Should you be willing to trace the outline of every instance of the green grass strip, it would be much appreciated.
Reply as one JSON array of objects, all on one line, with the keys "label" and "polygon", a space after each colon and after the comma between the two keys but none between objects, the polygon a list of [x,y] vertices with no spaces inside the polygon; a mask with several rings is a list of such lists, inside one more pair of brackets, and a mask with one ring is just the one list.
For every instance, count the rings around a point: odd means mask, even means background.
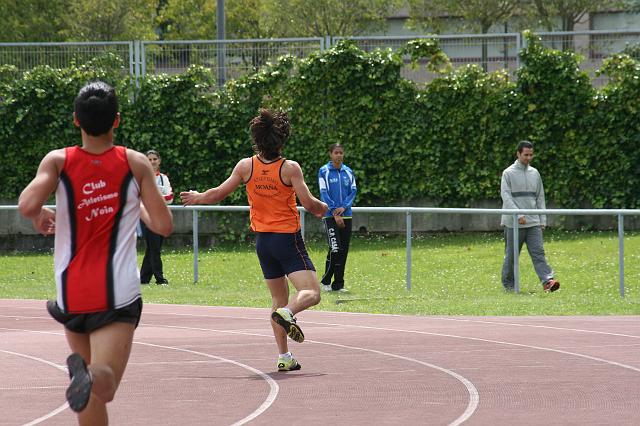
[{"label": "green grass strip", "polygon": [[[520,259],[521,294],[507,294],[502,291],[500,276],[504,247],[502,233],[433,234],[413,239],[412,260],[412,290],[406,290],[405,240],[399,237],[357,236],[353,238],[348,260],[345,280],[349,293],[323,293],[318,310],[399,314],[440,315],[640,315],[640,233],[628,233],[625,237],[625,298],[620,298],[618,282],[618,240],[615,232],[579,232],[545,231],[545,248],[548,260],[562,284],[559,292],[544,293],[524,248]],[[271,302],[252,243],[222,245],[202,250],[199,257],[199,282],[193,284],[193,254],[188,250],[165,250],[163,254],[164,271],[171,284],[166,287],[153,284],[143,287],[144,302],[176,304],[257,307],[271,307]],[[0,280],[0,298],[46,299],[54,297],[53,262],[51,254],[6,254],[1,257]],[[323,271],[327,246],[320,240],[313,240],[308,243],[310,255],[320,275]]]}]

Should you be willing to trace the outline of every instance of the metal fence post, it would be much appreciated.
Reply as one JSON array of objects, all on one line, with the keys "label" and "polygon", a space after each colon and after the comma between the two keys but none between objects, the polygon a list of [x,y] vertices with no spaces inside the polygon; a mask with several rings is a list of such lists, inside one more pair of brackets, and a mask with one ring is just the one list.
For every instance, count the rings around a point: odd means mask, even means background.
[{"label": "metal fence post", "polygon": [[135,40],[137,41],[134,41],[134,60],[135,64],[134,68],[135,72],[135,84],[136,88],[139,88],[140,68],[140,46],[141,42],[139,40]]},{"label": "metal fence post", "polygon": [[136,59],[134,49],[135,51],[134,42],[130,42],[128,43],[129,49],[129,71],[130,79],[135,81],[135,64],[134,64]]},{"label": "metal fence post", "polygon": [[305,218],[306,218],[304,209],[303,209],[301,210],[300,211],[300,215],[301,229],[301,233],[303,240],[306,240],[305,235]]},{"label": "metal fence post", "polygon": [[518,215],[514,213],[513,218],[514,222],[513,231],[513,269],[514,285],[514,289],[515,293],[520,293],[519,272],[519,230]]},{"label": "metal fence post", "polygon": [[412,219],[411,212],[407,210],[406,215],[406,257],[407,261],[406,276],[406,284],[407,290],[411,290],[411,258],[412,252],[411,248],[412,244]]},{"label": "metal fence post", "polygon": [[515,46],[516,52],[516,56],[515,54],[516,60],[516,69],[517,71],[520,67],[520,55],[522,39],[520,33],[517,33],[516,36],[516,48]]},{"label": "metal fence post", "polygon": [[199,272],[198,267],[199,247],[198,230],[198,210],[193,210],[193,221],[192,225],[193,231],[193,237],[194,259],[194,284],[197,283],[198,279]]},{"label": "metal fence post", "polygon": [[138,60],[140,64],[140,73],[141,77],[147,76],[146,75],[146,53],[145,42],[141,41],[140,44],[140,56]]},{"label": "metal fence post", "polygon": [[623,297],[625,296],[624,281],[624,215],[620,214],[618,216],[618,229],[619,251],[619,286],[620,296]]}]

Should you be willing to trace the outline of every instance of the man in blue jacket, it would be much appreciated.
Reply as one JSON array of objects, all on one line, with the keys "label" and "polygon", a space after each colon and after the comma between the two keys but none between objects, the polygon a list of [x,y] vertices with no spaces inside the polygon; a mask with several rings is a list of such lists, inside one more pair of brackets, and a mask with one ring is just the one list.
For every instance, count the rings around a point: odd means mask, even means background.
[{"label": "man in blue jacket", "polygon": [[344,149],[338,142],[329,147],[330,161],[319,169],[318,176],[321,200],[327,204],[329,208],[323,220],[329,247],[325,267],[325,272],[321,280],[324,291],[335,291],[346,292],[344,285],[344,273],[350,242],[352,227],[352,213],[351,208],[357,193],[355,176],[351,168],[343,164]]}]

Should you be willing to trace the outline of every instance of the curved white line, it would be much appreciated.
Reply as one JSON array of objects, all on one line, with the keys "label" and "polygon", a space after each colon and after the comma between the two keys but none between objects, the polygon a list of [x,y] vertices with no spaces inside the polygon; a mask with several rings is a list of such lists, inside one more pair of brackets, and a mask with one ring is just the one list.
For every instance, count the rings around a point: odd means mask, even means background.
[{"label": "curved white line", "polygon": [[470,418],[476,410],[479,404],[479,392],[473,383],[463,376],[451,370],[436,365],[411,358],[399,355],[371,349],[363,348],[313,340],[306,340],[307,342],[351,349],[369,352],[413,362],[432,368],[447,374],[453,377],[462,383],[466,388],[469,395],[469,402],[464,412],[459,417],[449,424],[451,426],[458,426]]},{"label": "curved white line", "polygon": [[325,323],[316,323],[313,324],[330,325],[344,327],[350,327],[377,330],[388,331],[399,333],[405,333],[427,335],[470,340],[512,346],[541,350],[579,357],[596,361],[640,372],[640,368],[635,367],[613,361],[573,352],[565,351],[558,349],[522,344],[488,339],[439,333],[410,330],[368,326]]},{"label": "curved white line", "polygon": [[[505,325],[521,327],[526,327],[550,329],[562,331],[567,331],[625,337],[640,339],[640,336],[615,333],[593,330],[579,329],[527,324],[510,323],[494,321],[486,321],[458,318],[430,317],[423,317],[431,320],[454,321],[465,322],[482,323],[500,325]],[[234,316],[222,315],[196,314],[170,312],[166,313],[154,312],[145,312],[145,315],[167,315],[193,317],[216,318],[228,318],[252,320],[259,320],[264,319],[257,317]],[[336,314],[348,316],[374,316],[397,317],[402,317],[402,315],[386,314],[353,313],[347,312],[331,312]],[[343,324],[334,324],[305,320],[305,323],[324,325],[336,325],[343,326]],[[201,305],[180,305],[183,306],[203,306]],[[264,309],[262,308],[250,308],[253,309]],[[15,317],[21,318],[19,315]]]},{"label": "curved white line", "polygon": [[[319,325],[341,327],[347,327],[386,331],[390,331],[396,333],[403,333],[427,335],[460,339],[464,339],[511,346],[521,347],[564,354],[592,360],[616,366],[638,372],[640,372],[640,368],[635,367],[613,361],[582,354],[551,348],[522,344],[495,340],[472,337],[447,334],[412,330],[357,325],[333,323],[328,323],[313,321],[305,321],[305,323]],[[214,330],[223,333],[251,334],[252,333],[237,332],[226,330]],[[168,326],[160,325],[164,327],[175,327],[173,326]],[[238,319],[238,317],[228,317],[231,318]],[[195,330],[201,330],[196,327]]]},{"label": "curved white line", "polygon": [[547,329],[554,330],[587,333],[598,334],[639,339],[640,339],[640,336],[616,333],[606,332],[595,330],[578,329],[572,328],[548,326],[542,325],[512,323],[506,322],[477,320],[458,318],[447,318],[439,317],[434,319],[449,321],[466,322],[475,323],[521,327],[526,327]]},{"label": "curved white line", "polygon": [[[14,352],[5,350],[0,350],[0,352],[24,358],[40,362],[58,369],[68,373],[66,368],[52,362],[36,357],[21,353]],[[65,402],[64,404],[40,417],[29,422],[24,424],[23,426],[32,426],[40,423],[53,417],[64,410],[68,407],[68,403]]]},{"label": "curved white line", "polygon": [[[476,410],[479,403],[479,392],[472,382],[461,375],[445,368],[432,364],[411,358],[391,353],[365,348],[307,339],[306,342],[349,349],[363,351],[413,362],[438,370],[451,376],[462,383],[465,387],[469,395],[469,402],[464,412],[456,419],[449,424],[452,426],[458,426],[470,418]],[[155,327],[215,332],[231,334],[235,334],[248,335],[270,338],[273,336],[256,333],[200,328],[180,326],[164,325],[150,325]]]},{"label": "curved white line", "polygon": [[[159,345],[137,341],[132,343],[147,346],[168,349],[194,354],[205,357],[215,359],[235,365],[248,370],[260,376],[269,384],[270,388],[268,396],[259,407],[247,416],[232,424],[232,426],[239,426],[245,424],[259,416],[271,406],[277,397],[279,390],[279,386],[275,380],[265,373],[252,367],[236,361],[201,352],[175,347]],[[37,424],[57,414],[68,407],[68,402],[64,405],[53,411],[22,426],[29,426]],[[31,356],[3,350],[0,351],[15,355],[39,361],[55,367],[66,372],[66,368],[46,360]],[[0,330],[17,331],[45,334],[60,335],[64,333],[19,329],[4,328],[0,327]]]},{"label": "curved white line", "polygon": [[[579,357],[635,371],[640,373],[640,368],[635,367],[601,358],[593,357],[588,355],[551,348],[514,343],[495,340],[456,335],[390,328],[330,323],[309,321],[305,321],[306,323],[320,325],[359,328],[404,333],[428,335],[485,342],[503,345],[528,348],[533,349],[558,353],[566,355]],[[242,317],[222,315],[193,314],[173,313],[158,313],[146,312],[149,314],[200,317],[226,318],[256,320],[263,319],[252,317]],[[618,334],[591,330],[573,329],[569,329],[546,326],[512,324],[519,326],[526,326],[547,328],[563,330],[636,338],[639,336]],[[186,328],[195,330],[212,331],[224,333],[261,336],[268,337],[257,333],[240,332],[225,330],[217,330],[171,326],[157,325],[155,326],[170,328]],[[434,319],[455,320],[457,319],[436,318]],[[143,325],[150,326],[155,325],[143,323]],[[368,351],[376,352],[373,349]],[[465,321],[463,318],[458,320]],[[497,324],[506,324],[497,322]],[[477,322],[484,322],[477,320]]]},{"label": "curved white line", "polygon": [[176,347],[153,344],[138,341],[134,341],[135,344],[152,347],[174,350],[188,353],[214,359],[232,364],[248,370],[260,376],[269,384],[270,388],[269,394],[263,403],[253,412],[244,418],[232,424],[232,426],[239,426],[245,424],[254,419],[266,411],[274,402],[279,392],[279,386],[276,381],[267,374],[250,366],[233,360],[205,353]]}]

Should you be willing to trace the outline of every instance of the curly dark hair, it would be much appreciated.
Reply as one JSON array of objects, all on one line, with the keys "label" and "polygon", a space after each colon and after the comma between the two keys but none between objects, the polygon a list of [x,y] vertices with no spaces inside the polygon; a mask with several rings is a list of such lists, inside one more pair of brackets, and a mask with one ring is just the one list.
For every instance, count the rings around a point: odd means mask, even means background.
[{"label": "curly dark hair", "polygon": [[285,112],[279,111],[273,111],[266,109],[260,109],[259,115],[252,119],[250,123],[250,128],[253,141],[253,148],[255,153],[260,155],[267,160],[275,160],[280,156],[283,148],[290,134],[290,121],[288,116]]}]

